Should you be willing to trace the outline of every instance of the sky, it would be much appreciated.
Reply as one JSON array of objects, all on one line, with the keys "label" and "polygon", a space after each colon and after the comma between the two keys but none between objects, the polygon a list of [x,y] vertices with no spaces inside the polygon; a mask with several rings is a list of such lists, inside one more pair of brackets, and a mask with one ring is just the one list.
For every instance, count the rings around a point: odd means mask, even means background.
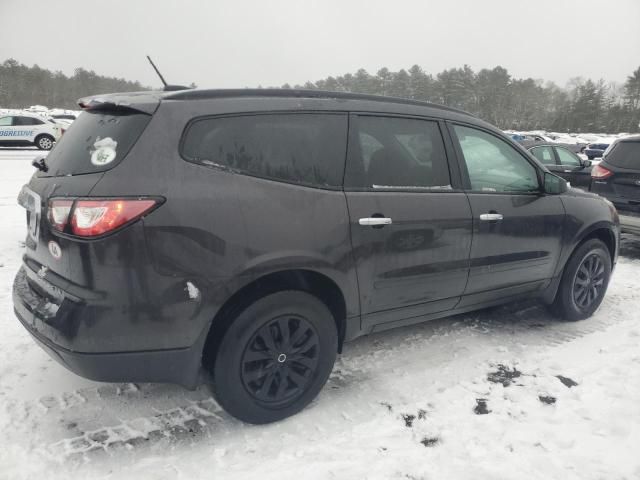
[{"label": "sky", "polygon": [[184,0],[180,1],[158,0],[0,0],[0,62],[12,57],[21,62],[71,74],[79,66],[103,75],[121,77],[154,87],[161,85],[144,57],[150,54],[170,84],[196,83],[199,87],[219,88],[293,85],[366,69],[370,74],[385,66],[394,71],[417,64],[432,75],[448,68],[470,65],[474,70],[502,65],[515,77],[551,80],[562,86],[575,76],[622,83],[640,64],[640,0],[322,0]]}]

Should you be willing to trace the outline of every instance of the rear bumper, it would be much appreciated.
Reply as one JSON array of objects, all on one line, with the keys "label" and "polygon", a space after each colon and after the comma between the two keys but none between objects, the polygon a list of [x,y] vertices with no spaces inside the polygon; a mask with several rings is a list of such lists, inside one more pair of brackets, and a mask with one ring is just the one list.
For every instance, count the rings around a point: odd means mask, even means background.
[{"label": "rear bumper", "polygon": [[56,343],[56,333],[60,328],[60,323],[82,314],[83,305],[63,297],[64,292],[55,292],[62,297],[48,297],[35,290],[28,282],[26,267],[23,266],[16,276],[13,287],[13,296],[14,312],[22,324],[42,348],[55,360],[76,374],[95,381],[114,382],[154,382],[179,384],[187,388],[193,388],[208,381],[207,375],[201,367],[201,360],[203,345],[199,342],[188,348],[145,351],[109,352],[94,353],[73,351]]},{"label": "rear bumper", "polygon": [[630,233],[640,235],[640,217],[633,216],[621,214],[619,210],[619,215],[621,232],[626,233]]}]

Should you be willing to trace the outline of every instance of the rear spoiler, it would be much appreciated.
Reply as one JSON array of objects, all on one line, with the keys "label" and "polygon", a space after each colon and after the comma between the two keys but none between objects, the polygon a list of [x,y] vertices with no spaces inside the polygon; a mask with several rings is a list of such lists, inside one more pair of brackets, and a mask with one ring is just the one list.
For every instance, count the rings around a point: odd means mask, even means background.
[{"label": "rear spoiler", "polygon": [[160,103],[161,96],[156,92],[139,92],[112,94],[101,95],[85,97],[78,100],[78,104],[84,111],[107,111],[136,112],[151,115],[156,111]]}]

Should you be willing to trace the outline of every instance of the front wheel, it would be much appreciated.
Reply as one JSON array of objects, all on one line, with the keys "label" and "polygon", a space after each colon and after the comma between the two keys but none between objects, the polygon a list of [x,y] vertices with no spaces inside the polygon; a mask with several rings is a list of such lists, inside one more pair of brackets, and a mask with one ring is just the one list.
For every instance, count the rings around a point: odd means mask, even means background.
[{"label": "front wheel", "polygon": [[592,239],[579,246],[570,258],[565,267],[557,294],[551,309],[561,318],[572,321],[580,320],[590,317],[600,305],[606,292],[610,278],[612,265],[610,254],[605,244],[597,239]]},{"label": "front wheel", "polygon": [[35,140],[35,144],[38,149],[43,150],[50,150],[53,146],[54,142],[54,138],[49,135],[39,135]]},{"label": "front wheel", "polygon": [[231,415],[247,423],[262,424],[277,421],[299,412],[315,398],[326,382],[333,367],[337,352],[338,337],[335,321],[328,307],[317,298],[307,293],[298,291],[282,291],[261,298],[242,311],[226,330],[216,353],[213,368],[214,395],[222,407]]}]

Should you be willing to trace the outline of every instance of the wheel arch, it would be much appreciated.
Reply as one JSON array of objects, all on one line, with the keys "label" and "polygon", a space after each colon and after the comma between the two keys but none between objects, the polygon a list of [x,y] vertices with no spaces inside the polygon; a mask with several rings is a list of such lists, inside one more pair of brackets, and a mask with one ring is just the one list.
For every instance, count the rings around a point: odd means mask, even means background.
[{"label": "wheel arch", "polygon": [[560,264],[561,266],[542,296],[543,302],[548,303],[553,302],[556,296],[565,267],[576,250],[584,243],[592,239],[599,239],[606,245],[611,257],[612,266],[616,264],[619,246],[618,237],[615,226],[607,222],[599,222],[584,230],[576,238],[572,245],[571,249]]},{"label": "wheel arch", "polygon": [[272,272],[259,277],[242,287],[227,299],[211,321],[207,332],[202,354],[202,362],[205,367],[212,368],[215,360],[215,356],[224,333],[234,319],[245,307],[258,299],[270,294],[286,290],[293,290],[302,291],[315,296],[327,305],[333,316],[338,333],[338,352],[341,352],[347,329],[347,309],[345,296],[342,290],[335,281],[326,275],[312,270],[302,269],[292,269]]}]

